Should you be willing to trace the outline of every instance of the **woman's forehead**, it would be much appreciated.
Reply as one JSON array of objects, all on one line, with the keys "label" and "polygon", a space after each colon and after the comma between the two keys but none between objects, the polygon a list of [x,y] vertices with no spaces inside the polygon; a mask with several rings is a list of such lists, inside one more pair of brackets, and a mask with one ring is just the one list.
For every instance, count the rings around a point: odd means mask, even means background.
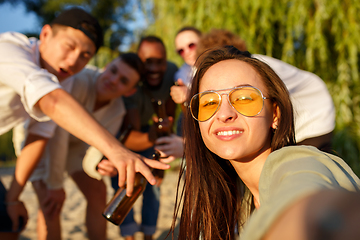
[{"label": "woman's forehead", "polygon": [[260,89],[263,93],[266,90],[263,82],[261,77],[255,69],[250,64],[240,60],[236,59],[228,59],[217,63],[210,67],[205,73],[200,81],[199,92],[210,90],[215,90],[231,88],[236,86],[247,85],[253,86]]}]

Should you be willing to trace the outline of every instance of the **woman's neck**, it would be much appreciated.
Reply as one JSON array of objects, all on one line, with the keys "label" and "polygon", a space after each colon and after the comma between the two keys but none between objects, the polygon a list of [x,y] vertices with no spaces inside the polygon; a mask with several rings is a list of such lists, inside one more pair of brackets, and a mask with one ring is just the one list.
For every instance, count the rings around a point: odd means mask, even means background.
[{"label": "woman's neck", "polygon": [[267,149],[262,151],[255,158],[247,159],[245,162],[242,158],[242,160],[230,160],[230,162],[233,166],[238,175],[251,192],[254,198],[254,203],[256,208],[260,208],[259,189],[259,181],[262,170],[264,165],[267,158],[271,152],[270,148]]}]

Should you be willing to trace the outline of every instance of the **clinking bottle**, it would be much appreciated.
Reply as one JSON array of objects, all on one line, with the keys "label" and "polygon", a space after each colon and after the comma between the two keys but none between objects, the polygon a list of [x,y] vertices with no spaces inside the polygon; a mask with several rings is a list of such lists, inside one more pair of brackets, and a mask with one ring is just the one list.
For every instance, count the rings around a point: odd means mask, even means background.
[{"label": "clinking bottle", "polygon": [[[126,194],[126,186],[118,189],[114,196],[109,202],[105,208],[102,214],[106,219],[116,225],[120,225],[133,206],[135,202],[138,198],[144,191],[147,184],[147,180],[139,173],[136,173],[135,177],[134,188],[132,195],[129,198]],[[153,160],[159,160],[160,153],[156,151],[153,155]]]},{"label": "clinking bottle", "polygon": [[163,101],[159,99],[152,99],[153,107],[156,114],[158,118],[158,122],[155,124],[156,126],[157,137],[169,136],[171,133],[171,128],[170,123],[168,117],[166,113],[165,106]]}]

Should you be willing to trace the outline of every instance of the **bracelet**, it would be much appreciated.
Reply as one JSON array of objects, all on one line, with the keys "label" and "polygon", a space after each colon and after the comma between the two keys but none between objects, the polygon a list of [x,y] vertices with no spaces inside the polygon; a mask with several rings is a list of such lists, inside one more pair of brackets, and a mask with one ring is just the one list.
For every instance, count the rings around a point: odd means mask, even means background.
[{"label": "bracelet", "polygon": [[11,201],[9,202],[4,202],[6,206],[7,205],[16,205],[22,203],[19,201]]}]

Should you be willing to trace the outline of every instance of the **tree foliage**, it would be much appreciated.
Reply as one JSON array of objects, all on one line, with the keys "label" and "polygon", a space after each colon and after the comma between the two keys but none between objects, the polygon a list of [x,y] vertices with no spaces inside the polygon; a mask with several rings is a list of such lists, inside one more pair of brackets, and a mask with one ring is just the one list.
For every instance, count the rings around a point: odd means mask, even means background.
[{"label": "tree foliage", "polygon": [[[128,24],[134,20],[133,13],[133,1],[123,0],[51,0],[0,0],[0,6],[4,3],[9,3],[14,6],[21,4],[24,4],[27,12],[35,13],[39,21],[39,27],[49,23],[62,11],[67,8],[74,6],[78,6],[83,8],[89,12],[98,19],[100,24],[104,30],[104,40],[105,46],[99,49],[98,53],[89,63],[100,67],[104,66],[119,54],[119,46],[123,44],[123,38],[130,38],[129,41],[133,41],[133,29],[129,28]],[[11,132],[0,136],[0,160],[11,160],[15,158],[14,150],[12,146],[11,136],[12,136]],[[33,36],[38,37],[39,32],[23,33],[29,36]]]},{"label": "tree foliage", "polygon": [[[70,7],[77,6],[86,10],[98,19],[107,37],[104,45],[112,50],[116,50],[122,44],[122,40],[125,37],[131,38],[133,36],[132,29],[129,29],[126,24],[134,20],[132,13],[131,5],[132,1],[125,0],[50,0],[0,0],[0,4],[6,2],[7,2],[15,6],[19,4],[24,4],[27,12],[35,13],[39,21],[40,26],[50,23],[61,11]],[[27,35],[33,35],[39,33],[27,33]]]},{"label": "tree foliage", "polygon": [[350,163],[355,170],[360,174],[359,161],[360,137],[360,103],[359,62],[360,40],[360,2],[356,0],[255,0],[249,1],[229,0],[225,1],[219,0],[208,1],[204,0],[193,1],[187,0],[170,1],[166,0],[154,0],[152,1],[143,1],[144,12],[151,23],[146,33],[157,35],[163,39],[167,47],[169,58],[180,64],[182,63],[180,58],[176,55],[174,47],[174,38],[178,30],[184,26],[194,26],[205,32],[214,28],[227,29],[237,34],[244,39],[250,52],[263,54],[275,57],[307,71],[313,72],[321,77],[326,83],[333,98],[336,109],[336,131],[334,139],[334,146],[337,153]]},{"label": "tree foliage", "polygon": [[[105,48],[101,48],[95,59],[92,63],[101,67],[116,56],[118,48],[127,37],[129,43],[133,42],[133,51],[140,35],[153,34],[162,38],[167,46],[168,58],[180,65],[182,61],[175,51],[174,40],[177,31],[184,26],[194,26],[205,32],[215,28],[227,29],[237,34],[247,42],[247,46],[250,52],[273,56],[300,68],[317,74],[325,81],[333,98],[336,109],[336,128],[334,140],[335,151],[346,160],[360,174],[359,156],[360,148],[360,108],[359,58],[360,44],[360,1],[354,0],[253,0],[249,1],[229,0],[225,1],[219,0],[199,0],[195,1],[185,0],[40,0],[0,0],[0,3],[8,2],[14,5],[21,3],[25,4],[27,11],[36,13],[42,24],[48,23],[62,10],[70,6],[81,6],[97,17],[105,31]],[[138,6],[143,12],[142,18],[134,15]],[[137,18],[138,25],[131,24]],[[144,31],[140,25],[149,27]]]}]

